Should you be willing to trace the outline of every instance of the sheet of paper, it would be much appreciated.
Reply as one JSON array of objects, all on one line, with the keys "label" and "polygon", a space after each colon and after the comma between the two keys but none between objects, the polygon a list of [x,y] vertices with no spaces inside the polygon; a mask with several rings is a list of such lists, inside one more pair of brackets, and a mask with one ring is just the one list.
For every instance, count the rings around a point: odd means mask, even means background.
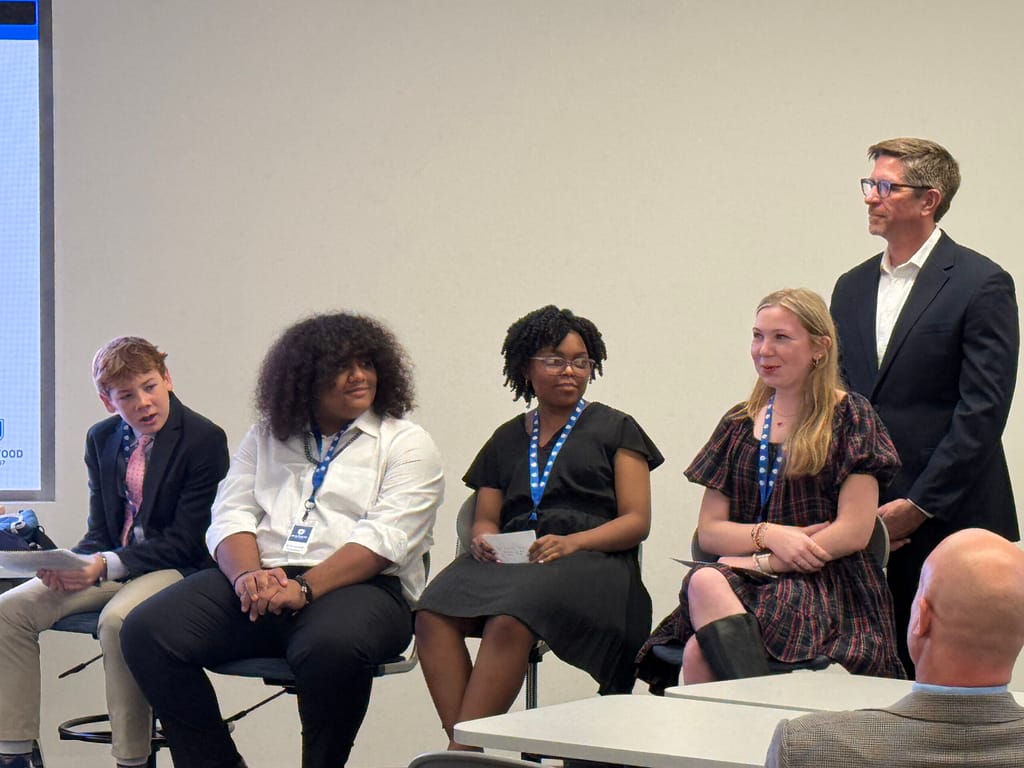
[{"label": "sheet of paper", "polygon": [[[767,581],[778,577],[775,575],[771,575],[757,570],[734,566],[730,566],[736,571],[743,573],[756,580]],[[677,562],[691,568],[702,565],[708,565],[712,563],[706,561],[697,561],[671,558]]]},{"label": "sheet of paper", "polygon": [[699,565],[706,565],[711,564],[710,561],[700,561],[688,560],[676,558],[671,558],[675,561],[681,564],[692,568]]},{"label": "sheet of paper", "polygon": [[92,557],[88,555],[79,555],[64,548],[54,550],[24,551],[0,551],[0,570],[4,575],[23,576],[34,576],[39,569],[63,570],[78,570],[84,568],[92,561]]},{"label": "sheet of paper", "polygon": [[505,564],[520,564],[529,562],[528,555],[529,548],[536,539],[535,531],[530,530],[517,532],[500,534],[489,534],[484,536],[485,541],[495,549],[499,561]]}]

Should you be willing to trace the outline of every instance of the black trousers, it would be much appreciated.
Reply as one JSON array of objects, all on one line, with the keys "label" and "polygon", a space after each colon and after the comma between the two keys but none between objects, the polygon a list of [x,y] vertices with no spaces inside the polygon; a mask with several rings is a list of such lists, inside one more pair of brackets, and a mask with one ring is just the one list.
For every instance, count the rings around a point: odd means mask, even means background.
[{"label": "black trousers", "polygon": [[269,615],[250,623],[225,576],[215,568],[196,573],[147,600],[131,613],[121,632],[124,657],[161,721],[176,766],[180,768],[236,768],[242,761],[221,715],[214,689],[203,669],[230,660],[260,656],[285,656],[296,678],[302,734],[302,768],[338,768],[345,764],[368,706],[374,670],[378,664],[403,652],[412,637],[412,617],[395,576],[384,576],[317,596],[313,603],[294,615]]}]

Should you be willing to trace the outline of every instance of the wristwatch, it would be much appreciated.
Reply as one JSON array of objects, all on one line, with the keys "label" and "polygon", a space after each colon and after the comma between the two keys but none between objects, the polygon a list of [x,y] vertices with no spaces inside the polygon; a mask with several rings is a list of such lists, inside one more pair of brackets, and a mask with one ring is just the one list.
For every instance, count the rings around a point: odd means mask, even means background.
[{"label": "wristwatch", "polygon": [[299,585],[302,596],[304,597],[305,603],[304,607],[309,605],[313,602],[314,594],[312,589],[306,580],[304,575],[296,575],[293,580]]}]

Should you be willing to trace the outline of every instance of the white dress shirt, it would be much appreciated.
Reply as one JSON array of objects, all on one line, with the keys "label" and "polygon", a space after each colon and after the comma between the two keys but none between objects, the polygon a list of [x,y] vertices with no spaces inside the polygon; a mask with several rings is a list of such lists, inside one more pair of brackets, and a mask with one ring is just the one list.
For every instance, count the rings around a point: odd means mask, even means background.
[{"label": "white dress shirt", "polygon": [[[317,465],[308,461],[302,434],[281,442],[259,425],[252,426],[234,455],[227,475],[219,485],[205,542],[213,555],[219,543],[232,534],[247,532],[255,534],[263,567],[311,566],[322,562],[348,542],[361,545],[392,563],[381,572],[399,576],[405,598],[413,604],[423,589],[426,575],[422,557],[432,545],[432,531],[437,510],[443,498],[444,484],[440,454],[430,436],[419,426],[403,419],[381,418],[370,409],[355,420],[349,429],[360,432],[331,462],[316,497],[316,506],[303,521],[304,505],[312,490],[312,477]],[[283,548],[295,524],[313,525],[307,551],[301,554],[286,552]],[[322,445],[330,446],[331,436],[326,436]],[[315,441],[311,441],[313,457],[317,456]]]},{"label": "white dress shirt", "polygon": [[877,362],[880,367],[889,343],[895,324],[922,267],[943,233],[939,228],[935,227],[927,239],[909,260],[900,266],[892,267],[888,247],[883,255],[880,267],[881,271],[878,287],[875,330],[876,328]]}]

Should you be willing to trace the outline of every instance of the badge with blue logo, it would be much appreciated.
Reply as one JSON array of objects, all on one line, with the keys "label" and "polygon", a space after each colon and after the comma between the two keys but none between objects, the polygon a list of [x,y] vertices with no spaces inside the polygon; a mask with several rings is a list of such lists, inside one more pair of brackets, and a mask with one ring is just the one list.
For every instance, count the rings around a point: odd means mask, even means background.
[{"label": "badge with blue logo", "polygon": [[310,540],[314,530],[315,523],[301,523],[293,525],[288,538],[282,548],[284,551],[296,554],[305,554],[308,548]]}]

